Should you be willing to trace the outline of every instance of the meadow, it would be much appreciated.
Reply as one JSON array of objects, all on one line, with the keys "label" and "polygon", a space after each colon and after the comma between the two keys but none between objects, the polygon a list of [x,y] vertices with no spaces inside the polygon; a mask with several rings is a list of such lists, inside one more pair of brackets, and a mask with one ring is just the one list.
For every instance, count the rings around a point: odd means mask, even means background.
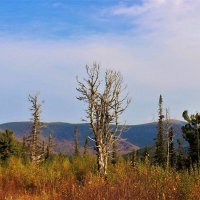
[{"label": "meadow", "polygon": [[74,156],[68,157],[60,155],[54,155],[52,158],[38,165],[20,159],[12,156],[8,161],[1,164],[0,171],[0,199],[13,200],[70,200],[88,200],[92,199],[101,200],[134,200],[139,200],[143,199],[150,200],[165,199],[170,200],[174,199],[189,200],[196,200],[200,199],[199,186],[200,188],[200,176],[197,169],[177,171],[173,169],[164,169],[158,166],[154,166],[147,162],[137,161],[134,166],[131,160],[120,157],[115,165],[109,164],[109,172],[106,179],[99,176],[97,172],[96,159],[94,156]]}]

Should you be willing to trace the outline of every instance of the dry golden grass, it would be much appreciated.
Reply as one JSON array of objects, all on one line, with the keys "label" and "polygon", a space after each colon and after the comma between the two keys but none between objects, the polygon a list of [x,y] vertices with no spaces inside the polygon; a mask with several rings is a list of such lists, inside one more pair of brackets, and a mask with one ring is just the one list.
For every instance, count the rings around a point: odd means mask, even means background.
[{"label": "dry golden grass", "polygon": [[115,167],[111,165],[109,168],[109,174],[107,180],[105,180],[96,174],[96,169],[95,158],[91,157],[87,158],[55,158],[51,161],[40,166],[35,166],[31,164],[23,164],[19,159],[11,158],[7,164],[0,167],[0,199],[15,200],[85,200],[89,200],[93,199],[98,200],[155,200],[153,199],[168,200],[178,199],[185,200],[196,200],[200,199],[199,186],[200,188],[200,177],[196,170],[189,173],[187,171],[181,172],[177,172],[172,170],[168,171],[158,167],[154,167],[147,164],[138,163],[134,169],[129,162],[121,159]]}]

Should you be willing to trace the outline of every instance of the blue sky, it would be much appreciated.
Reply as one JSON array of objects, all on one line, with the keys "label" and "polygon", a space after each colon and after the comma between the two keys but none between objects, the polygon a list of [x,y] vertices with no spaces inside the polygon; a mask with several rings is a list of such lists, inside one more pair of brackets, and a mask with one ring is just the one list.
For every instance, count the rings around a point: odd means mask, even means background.
[{"label": "blue sky", "polygon": [[122,116],[121,121],[133,124],[155,121],[157,117],[157,108],[158,98],[161,93],[164,98],[164,106],[169,107],[172,118],[181,119],[182,112],[186,109],[191,113],[199,111],[200,101],[200,95],[198,91],[200,84],[199,76],[200,72],[200,16],[199,12],[200,6],[200,0],[126,0],[122,1],[112,0],[47,0],[0,0],[0,64],[1,76],[0,80],[1,104],[1,112],[0,123],[11,121],[25,121],[30,119],[28,95],[40,92],[41,100],[45,100],[42,116],[43,121],[60,121],[78,123],[84,116],[84,105],[75,98],[79,95],[76,91],[76,76],[83,78],[85,74],[84,66],[96,62],[102,66],[102,72],[107,68],[120,70],[128,87],[132,102],[126,113]]},{"label": "blue sky", "polygon": [[[61,1],[55,0],[37,0],[33,1],[27,0],[20,0],[12,1],[2,0],[0,9],[1,17],[1,29],[2,33],[6,34],[15,35],[15,34],[20,35],[24,38],[26,33],[28,38],[29,37],[37,38],[40,37],[47,39],[47,38],[58,39],[67,39],[67,37],[81,37],[87,34],[97,34],[118,32],[123,32],[129,29],[130,25],[118,17],[113,17],[107,13],[107,15],[105,14],[107,9],[111,8],[116,5],[124,4],[129,5],[131,1],[124,1],[104,0],[100,1],[90,0],[85,0],[81,1],[75,0],[65,0]],[[140,2],[135,1],[134,5],[135,4]]]}]

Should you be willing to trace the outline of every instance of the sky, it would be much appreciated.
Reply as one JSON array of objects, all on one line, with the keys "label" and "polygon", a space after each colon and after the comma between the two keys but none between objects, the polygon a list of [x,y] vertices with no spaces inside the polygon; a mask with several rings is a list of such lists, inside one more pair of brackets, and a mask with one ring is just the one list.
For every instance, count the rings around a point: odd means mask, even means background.
[{"label": "sky", "polygon": [[79,95],[76,89],[77,85],[76,76],[80,79],[86,77],[85,64],[91,65],[95,62],[101,65],[102,74],[106,69],[113,69],[121,72],[132,102],[126,112],[121,117],[121,123],[138,124],[157,121],[158,95],[162,94],[164,102],[164,108],[169,108],[171,118],[182,120],[182,112],[187,109],[190,114],[200,111],[200,11],[200,0],[89,0],[0,0],[0,100],[0,123],[15,121],[25,121],[30,120],[31,114],[29,110],[31,106],[28,100],[28,94],[34,95],[40,93],[40,99],[45,101],[41,115],[41,119],[46,122],[59,121],[79,124],[85,115],[84,110],[86,106],[75,98]]}]

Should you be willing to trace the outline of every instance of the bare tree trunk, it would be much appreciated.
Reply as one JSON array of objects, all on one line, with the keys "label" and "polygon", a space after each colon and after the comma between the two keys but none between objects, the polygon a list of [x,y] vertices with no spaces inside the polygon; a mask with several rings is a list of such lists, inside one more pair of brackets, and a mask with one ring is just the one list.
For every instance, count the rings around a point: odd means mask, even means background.
[{"label": "bare tree trunk", "polygon": [[107,177],[107,173],[108,163],[108,156],[106,155],[104,155],[104,177]]},{"label": "bare tree trunk", "polygon": [[105,177],[107,176],[107,170],[108,160],[108,156],[105,152],[104,154],[105,150],[101,147],[97,148],[97,159],[98,171],[100,176]]},{"label": "bare tree trunk", "polygon": [[32,141],[31,156],[31,161],[35,162],[37,159],[37,154],[38,138],[38,134],[39,132],[38,127],[39,129],[38,125],[38,121],[37,116],[34,116],[34,122],[33,129],[32,138],[33,136]]},{"label": "bare tree trunk", "polygon": [[126,109],[130,102],[130,100],[127,95],[121,98],[122,93],[125,88],[122,88],[122,78],[120,73],[111,70],[107,70],[105,74],[105,83],[103,91],[99,87],[102,82],[99,78],[99,65],[94,64],[91,68],[87,66],[86,67],[87,74],[89,79],[84,79],[84,83],[78,81],[79,88],[78,86],[77,91],[81,93],[81,95],[78,99],[87,103],[88,107],[86,111],[88,117],[90,121],[90,125],[93,131],[94,135],[94,139],[92,139],[96,145],[97,157],[97,161],[98,171],[100,175],[106,177],[107,175],[108,158],[111,154],[113,150],[113,143],[119,139],[119,135],[116,136],[119,130],[118,118]]},{"label": "bare tree trunk", "polygon": [[30,159],[32,162],[37,164],[38,163],[44,160],[44,145],[46,144],[42,143],[40,144],[38,136],[39,136],[40,132],[40,130],[43,126],[41,122],[40,121],[41,105],[38,101],[38,96],[33,96],[29,95],[29,100],[32,104],[32,106],[30,110],[32,111],[32,120],[33,122],[32,131],[31,135],[27,138],[29,144],[28,145],[30,153],[29,152],[30,158]]}]

